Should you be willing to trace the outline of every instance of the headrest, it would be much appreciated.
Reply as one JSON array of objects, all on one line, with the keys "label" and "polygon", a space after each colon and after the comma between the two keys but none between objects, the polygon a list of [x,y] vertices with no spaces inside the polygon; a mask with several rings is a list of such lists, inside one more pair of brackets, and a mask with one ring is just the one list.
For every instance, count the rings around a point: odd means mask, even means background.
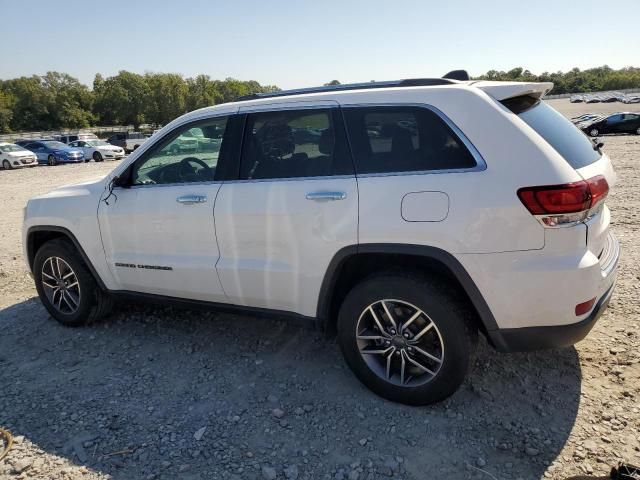
[{"label": "headrest", "polygon": [[282,157],[293,153],[295,149],[295,144],[292,130],[290,126],[285,124],[266,124],[260,129],[259,142],[262,148],[262,155],[270,157]]},{"label": "headrest", "polygon": [[319,142],[319,151],[324,155],[332,155],[333,153],[335,142],[335,138],[334,134],[333,129],[328,128],[323,130],[320,137]]}]

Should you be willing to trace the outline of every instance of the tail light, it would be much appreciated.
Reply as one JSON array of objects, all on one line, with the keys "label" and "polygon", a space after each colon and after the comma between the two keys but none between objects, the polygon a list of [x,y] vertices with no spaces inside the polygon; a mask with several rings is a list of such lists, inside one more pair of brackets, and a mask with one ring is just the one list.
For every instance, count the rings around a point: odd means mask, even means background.
[{"label": "tail light", "polygon": [[597,213],[608,193],[609,187],[604,176],[599,175],[590,179],[577,182],[560,185],[529,187],[519,189],[517,193],[524,206],[545,226],[550,227],[575,225],[586,220]]}]

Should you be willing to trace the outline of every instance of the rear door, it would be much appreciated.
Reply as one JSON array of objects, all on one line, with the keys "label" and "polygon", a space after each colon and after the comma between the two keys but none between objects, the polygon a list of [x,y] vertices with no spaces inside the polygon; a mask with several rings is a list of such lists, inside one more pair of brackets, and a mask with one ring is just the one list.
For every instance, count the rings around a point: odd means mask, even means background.
[{"label": "rear door", "polygon": [[358,191],[341,118],[336,104],[332,102],[303,102],[242,108],[240,113],[245,115],[242,155],[237,180],[223,183],[217,198],[215,208],[216,231],[221,255],[217,268],[222,285],[231,303],[242,305],[295,312],[315,317],[320,286],[331,259],[343,247],[357,244],[357,227]]},{"label": "rear door", "polygon": [[48,153],[44,145],[40,142],[33,142],[35,143],[28,144],[25,148],[34,152],[36,156],[39,163],[42,163],[48,161]]}]

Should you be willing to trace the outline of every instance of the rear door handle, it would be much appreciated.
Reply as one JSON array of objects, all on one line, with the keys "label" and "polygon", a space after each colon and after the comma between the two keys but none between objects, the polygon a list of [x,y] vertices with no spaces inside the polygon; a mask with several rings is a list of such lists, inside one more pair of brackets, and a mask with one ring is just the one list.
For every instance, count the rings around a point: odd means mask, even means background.
[{"label": "rear door handle", "polygon": [[185,195],[178,197],[176,200],[177,202],[186,205],[190,205],[200,203],[204,203],[207,201],[207,197],[204,195]]},{"label": "rear door handle", "polygon": [[320,191],[318,192],[311,192],[306,194],[306,199],[316,201],[328,201],[343,200],[347,198],[347,194],[345,192],[327,191]]}]

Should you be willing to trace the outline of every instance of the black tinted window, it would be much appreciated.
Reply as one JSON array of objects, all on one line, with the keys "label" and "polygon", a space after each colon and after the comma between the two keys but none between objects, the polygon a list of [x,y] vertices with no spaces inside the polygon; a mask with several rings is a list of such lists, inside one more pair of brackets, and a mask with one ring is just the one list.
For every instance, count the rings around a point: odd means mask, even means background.
[{"label": "black tinted window", "polygon": [[600,159],[601,155],[594,147],[593,142],[572,123],[561,114],[544,102],[539,102],[532,107],[520,113],[519,116],[555,149],[573,168],[577,169],[588,165]]},{"label": "black tinted window", "polygon": [[341,130],[337,128],[331,110],[314,109],[289,111],[257,113],[248,115],[243,144],[240,179],[262,179],[324,176],[347,173],[349,159]]},{"label": "black tinted window", "polygon": [[448,125],[435,113],[427,108],[413,107],[391,107],[381,107],[349,108],[345,110],[348,130],[355,159],[356,170],[359,174],[368,173],[423,171],[435,170],[472,168],[476,166],[476,161],[464,144]]}]

